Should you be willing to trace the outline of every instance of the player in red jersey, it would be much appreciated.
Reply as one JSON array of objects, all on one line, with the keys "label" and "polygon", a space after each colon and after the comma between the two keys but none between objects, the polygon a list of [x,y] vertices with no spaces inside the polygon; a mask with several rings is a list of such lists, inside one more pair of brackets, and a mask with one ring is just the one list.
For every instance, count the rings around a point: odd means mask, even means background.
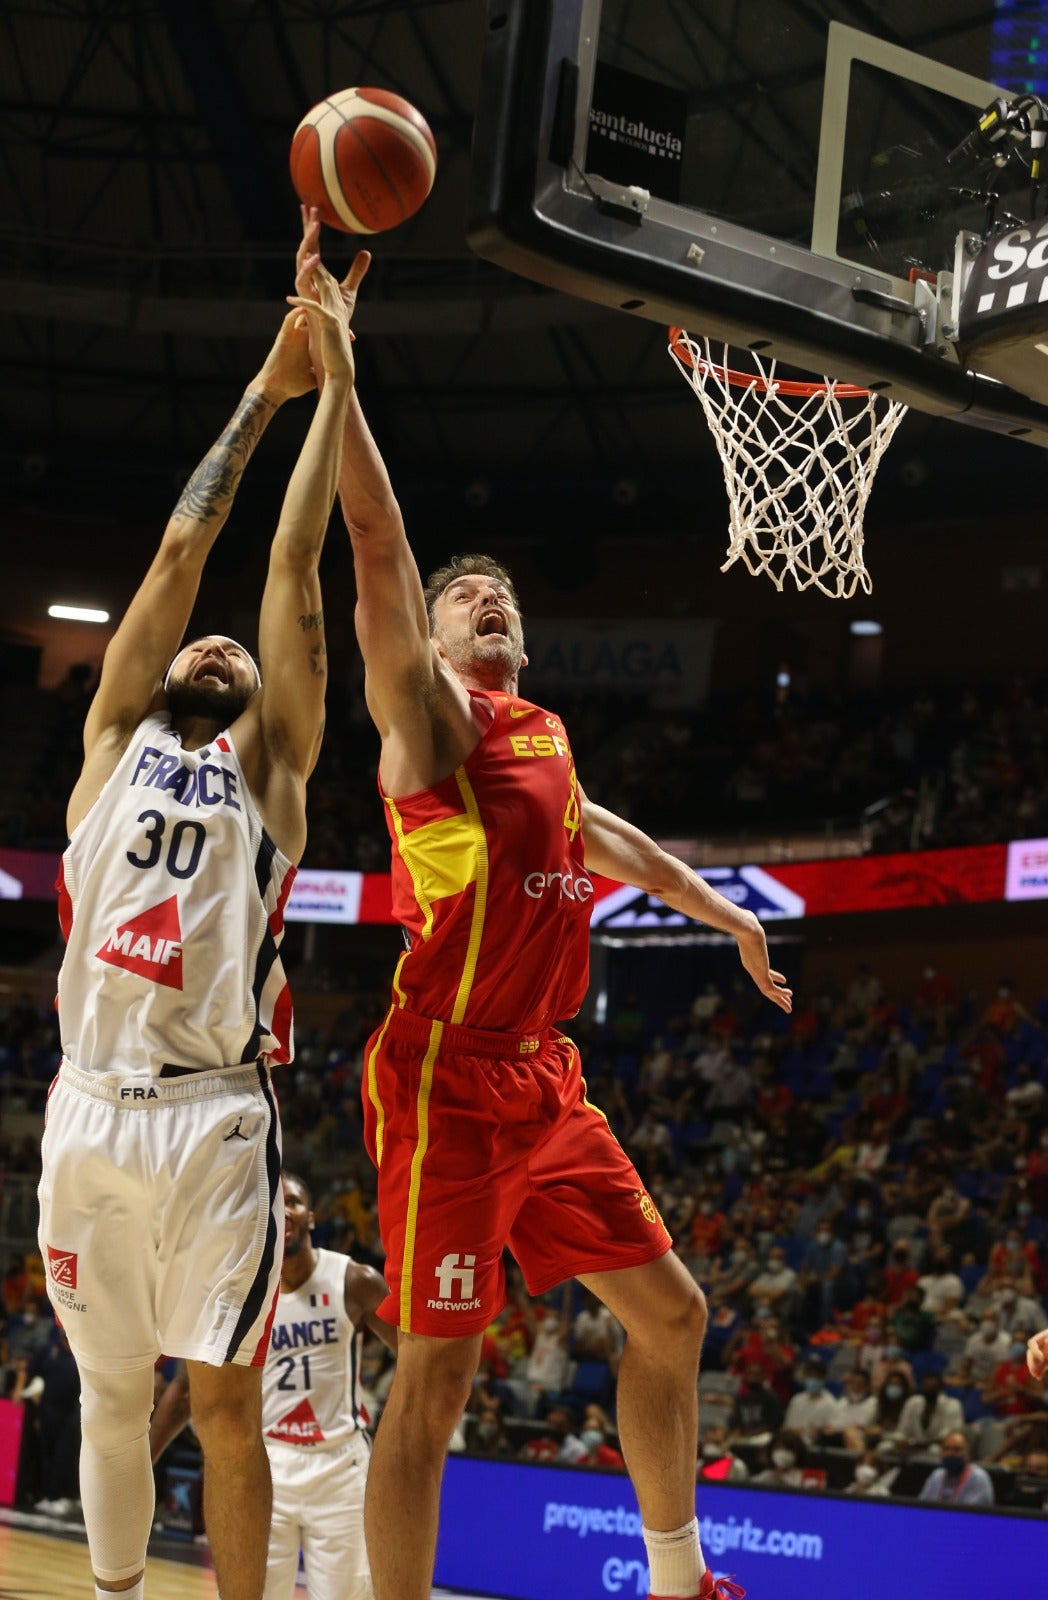
[{"label": "player in red jersey", "polygon": [[[469,1396],[484,1329],[504,1303],[502,1252],[508,1242],[533,1294],[574,1276],[595,1293],[627,1330],[618,1383],[619,1436],[641,1509],[654,1595],[726,1597],[742,1593],[705,1569],[695,1520],[696,1378],[707,1311],[702,1293],[675,1254],[657,1210],[600,1112],[586,1102],[578,1050],[555,1024],[578,1009],[587,987],[592,872],[628,882],[737,939],[743,963],[764,995],[788,1012],[792,995],[771,968],[761,925],[638,830],[587,799],[576,776],[567,736],[559,718],[518,695],[518,675],[526,660],[517,597],[506,570],[487,557],[458,558],[422,586],[389,480],[354,393],[347,414],[339,490],[353,548],[357,588],[356,628],[365,663],[367,703],[381,735],[380,784],[393,845],[394,903],[409,940],[393,979],[393,1003],[366,1051],[365,1134],[375,1163],[389,1296],[379,1311],[400,1328],[397,1370],[369,1472],[365,1522],[376,1600],[429,1600],[436,1539],[440,1482],[447,1443]],[[342,286],[349,313],[370,258],[361,252]],[[316,249],[319,229],[315,214],[304,213],[303,264]]]}]

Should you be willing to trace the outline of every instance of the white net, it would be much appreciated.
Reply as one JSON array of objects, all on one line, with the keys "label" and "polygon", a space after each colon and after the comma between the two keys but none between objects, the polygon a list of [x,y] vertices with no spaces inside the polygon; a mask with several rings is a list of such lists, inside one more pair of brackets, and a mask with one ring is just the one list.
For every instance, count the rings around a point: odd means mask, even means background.
[{"label": "white net", "polygon": [[766,573],[781,592],[787,574],[801,590],[813,585],[830,597],[849,598],[859,587],[868,594],[873,587],[863,559],[863,524],[866,505],[880,461],[907,409],[871,391],[829,381],[806,383],[776,379],[776,361],[748,352],[757,370],[753,374],[732,372],[727,346],[716,357],[709,342],[671,328],[669,352],[698,397],[719,452],[730,504],[730,543],[722,571],[741,559],[752,574]]}]

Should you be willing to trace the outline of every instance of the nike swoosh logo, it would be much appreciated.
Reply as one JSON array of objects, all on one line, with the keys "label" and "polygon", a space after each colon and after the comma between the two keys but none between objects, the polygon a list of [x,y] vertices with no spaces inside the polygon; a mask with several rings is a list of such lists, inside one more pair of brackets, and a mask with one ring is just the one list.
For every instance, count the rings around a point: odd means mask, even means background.
[{"label": "nike swoosh logo", "polygon": [[532,707],[519,707],[511,706],[509,709],[509,714],[511,718],[520,718],[533,714],[536,708]]}]

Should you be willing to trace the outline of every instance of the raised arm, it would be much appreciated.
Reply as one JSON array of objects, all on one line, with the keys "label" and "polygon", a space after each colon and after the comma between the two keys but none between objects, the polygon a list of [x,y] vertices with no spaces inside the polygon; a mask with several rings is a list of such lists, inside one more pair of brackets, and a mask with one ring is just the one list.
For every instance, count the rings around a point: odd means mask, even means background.
[{"label": "raised arm", "polygon": [[288,362],[288,343],[296,313],[289,313],[261,370],[247,388],[227,427],[191,476],[167,524],[158,551],[106,651],[100,681],[84,725],[85,764],[69,806],[69,831],[90,806],[138,723],[159,701],[164,673],[181,642],[194,605],[206,559],[229,514],[242,475],[266,426],[281,403],[313,385],[307,366]]},{"label": "raised arm", "polygon": [[[271,551],[259,622],[259,652],[263,679],[258,711],[264,754],[252,781],[264,815],[294,844],[305,794],[300,788],[315,763],[323,724],[326,677],[326,654],[319,576],[319,560],[337,484],[340,445],[347,401],[353,382],[352,350],[335,280],[314,259],[311,277],[317,299],[297,299],[291,338],[299,342],[302,362],[307,361],[307,318],[316,326],[326,382],[286,491]],[[293,781],[289,808],[283,804],[287,777]],[[290,817],[272,817],[274,807],[292,812]]]},{"label": "raised arm", "polygon": [[[417,696],[418,683],[433,679],[434,661],[422,584],[386,468],[354,390],[346,411],[338,492],[353,551],[357,591],[356,630],[366,669],[368,704],[380,733],[385,737],[396,720],[405,697]],[[296,290],[303,298],[309,294],[308,263],[317,252],[320,226],[316,211],[302,207],[303,235],[296,263]],[[360,251],[339,288],[348,318],[352,317],[359,288],[371,262],[369,252]]]},{"label": "raised arm", "polygon": [[586,798],[579,787],[586,869],[637,887],[684,914],[736,939],[742,964],[762,993],[787,1013],[792,1009],[792,994],[783,975],[770,969],[766,939],[760,923],[753,913],[734,905],[679,859],[668,854],[640,830]]}]

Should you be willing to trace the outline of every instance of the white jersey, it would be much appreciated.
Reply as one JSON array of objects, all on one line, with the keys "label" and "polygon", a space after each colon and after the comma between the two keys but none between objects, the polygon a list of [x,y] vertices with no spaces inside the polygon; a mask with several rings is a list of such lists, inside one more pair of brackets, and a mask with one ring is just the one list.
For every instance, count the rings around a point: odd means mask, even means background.
[{"label": "white jersey", "polygon": [[285,904],[296,870],[266,834],[227,731],[199,750],[185,751],[165,712],[144,719],[93,806],[75,829],[63,857],[59,880],[59,914],[68,949],[59,975],[58,1004],[63,1057],[82,1071],[116,1079],[170,1077],[257,1062],[286,1063],[293,1055],[291,1000],[279,953]]},{"label": "white jersey", "polygon": [[316,1269],[296,1292],[279,1292],[263,1374],[262,1423],[265,1438],[312,1449],[339,1446],[366,1425],[360,1382],[361,1333],[355,1329],[345,1308],[345,1278],[349,1258],[342,1254],[318,1248]]}]

